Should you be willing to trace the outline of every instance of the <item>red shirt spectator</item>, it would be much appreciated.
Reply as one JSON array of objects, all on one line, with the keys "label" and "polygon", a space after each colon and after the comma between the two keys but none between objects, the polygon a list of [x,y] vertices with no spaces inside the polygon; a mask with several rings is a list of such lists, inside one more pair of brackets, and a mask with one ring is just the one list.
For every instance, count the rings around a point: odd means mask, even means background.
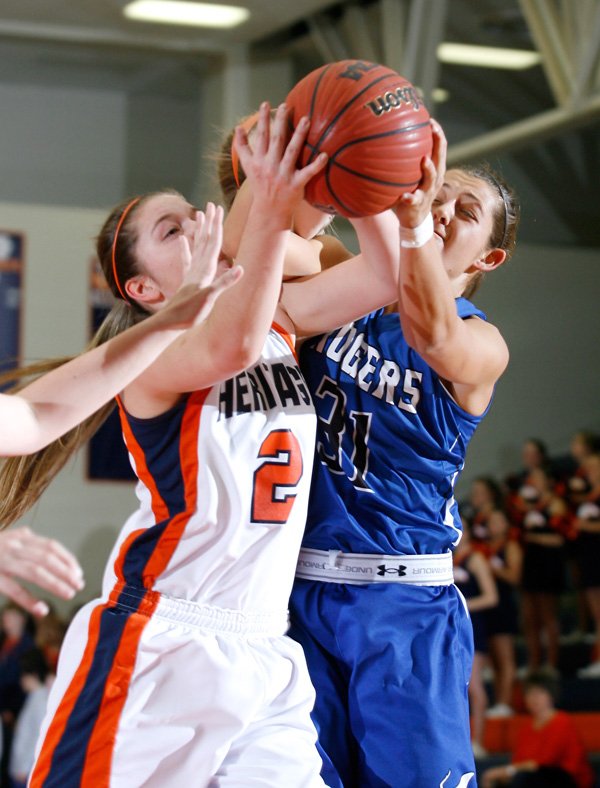
[{"label": "red shirt spectator", "polygon": [[509,765],[488,768],[482,775],[481,788],[493,788],[508,786],[514,788],[591,788],[594,783],[594,776],[576,727],[567,713],[555,709],[557,686],[550,678],[541,674],[534,674],[527,679],[524,686],[524,701],[531,718],[519,729],[517,742]]},{"label": "red shirt spectator", "polygon": [[555,711],[552,717],[540,727],[533,718],[527,720],[519,731],[518,741],[511,760],[516,764],[531,761],[541,766],[553,766],[562,768],[574,777],[578,788],[591,788],[594,780],[593,773],[576,727],[567,713],[562,711]]}]

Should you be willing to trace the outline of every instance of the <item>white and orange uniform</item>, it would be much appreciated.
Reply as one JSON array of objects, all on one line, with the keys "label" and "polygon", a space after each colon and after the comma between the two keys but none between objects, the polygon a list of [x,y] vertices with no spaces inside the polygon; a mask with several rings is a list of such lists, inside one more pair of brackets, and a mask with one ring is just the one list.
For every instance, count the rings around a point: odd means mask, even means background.
[{"label": "white and orange uniform", "polygon": [[311,399],[300,373],[289,336],[275,325],[268,335],[260,361],[246,372],[211,388],[186,395],[174,408],[155,418],[138,420],[121,409],[124,436],[139,482],[136,488],[140,506],[123,528],[105,572],[103,596],[78,612],[65,639],[30,785],[96,788],[219,786],[322,786],[315,731],[309,717],[314,697],[301,648],[285,635],[288,624],[287,607],[305,521],[314,449],[315,417]]}]

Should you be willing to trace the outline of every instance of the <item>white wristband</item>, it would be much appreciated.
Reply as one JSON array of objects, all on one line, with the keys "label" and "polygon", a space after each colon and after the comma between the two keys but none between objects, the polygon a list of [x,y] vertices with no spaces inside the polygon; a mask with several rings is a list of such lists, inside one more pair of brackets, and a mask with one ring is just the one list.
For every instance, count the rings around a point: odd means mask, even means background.
[{"label": "white wristband", "polygon": [[417,227],[409,228],[400,225],[400,246],[406,248],[418,248],[423,246],[433,237],[434,231],[434,227],[432,214],[428,213],[424,220]]}]

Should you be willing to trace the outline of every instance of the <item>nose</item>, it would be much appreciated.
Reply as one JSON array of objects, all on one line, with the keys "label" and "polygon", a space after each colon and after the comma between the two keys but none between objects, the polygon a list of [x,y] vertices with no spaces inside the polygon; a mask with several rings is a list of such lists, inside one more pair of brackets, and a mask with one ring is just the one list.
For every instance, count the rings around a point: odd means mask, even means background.
[{"label": "nose", "polygon": [[447,200],[444,202],[440,202],[433,205],[432,210],[434,221],[445,226],[450,222],[454,215],[454,200]]}]

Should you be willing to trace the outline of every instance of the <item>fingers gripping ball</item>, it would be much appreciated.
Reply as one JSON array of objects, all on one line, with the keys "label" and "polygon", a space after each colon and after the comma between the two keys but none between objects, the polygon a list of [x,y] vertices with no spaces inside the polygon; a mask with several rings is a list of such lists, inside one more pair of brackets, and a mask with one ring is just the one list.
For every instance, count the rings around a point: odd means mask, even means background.
[{"label": "fingers gripping ball", "polygon": [[286,100],[294,127],[303,115],[309,116],[312,124],[298,165],[305,166],[324,150],[329,158],[326,167],[310,181],[306,188],[306,201],[324,211],[349,217],[373,215],[391,207],[402,193],[415,190],[421,178],[421,159],[431,154],[432,140],[429,114],[417,92],[410,82],[386,66],[359,60],[346,60],[328,64],[309,73],[290,92]]}]

